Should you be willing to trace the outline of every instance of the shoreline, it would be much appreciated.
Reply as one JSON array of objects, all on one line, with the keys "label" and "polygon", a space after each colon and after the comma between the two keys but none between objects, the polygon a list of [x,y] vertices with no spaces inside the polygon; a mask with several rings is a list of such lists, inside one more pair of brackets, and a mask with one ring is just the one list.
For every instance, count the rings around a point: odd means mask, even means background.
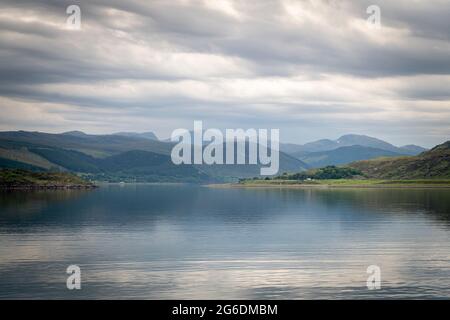
[{"label": "shoreline", "polygon": [[33,190],[86,190],[99,188],[99,186],[97,185],[0,185],[0,190],[6,190],[4,191],[13,190],[22,191]]},{"label": "shoreline", "polygon": [[206,187],[213,188],[243,188],[266,189],[272,188],[283,189],[341,189],[339,188],[348,189],[352,188],[361,189],[450,189],[450,184],[422,184],[418,183],[404,184],[346,184],[339,185],[341,184],[250,184],[228,183],[222,184],[212,184],[206,185]]},{"label": "shoreline", "polygon": [[140,185],[189,185],[194,183],[180,182],[112,182],[96,181],[97,186],[121,186]]}]

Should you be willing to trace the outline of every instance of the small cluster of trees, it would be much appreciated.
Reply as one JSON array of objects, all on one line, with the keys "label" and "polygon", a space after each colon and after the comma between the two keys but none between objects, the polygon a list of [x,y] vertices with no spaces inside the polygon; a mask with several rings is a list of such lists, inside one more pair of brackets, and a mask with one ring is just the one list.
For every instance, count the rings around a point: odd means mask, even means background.
[{"label": "small cluster of trees", "polygon": [[240,183],[251,180],[295,180],[299,181],[312,180],[344,179],[350,179],[360,177],[364,177],[364,174],[360,171],[354,168],[346,167],[327,166],[322,168],[301,172],[290,174],[285,172],[282,175],[271,178],[269,177],[256,177],[248,179],[248,178],[239,179]]},{"label": "small cluster of trees", "polygon": [[360,171],[352,168],[346,167],[327,166],[323,168],[302,172],[291,174],[284,173],[284,174],[273,179],[288,180],[302,180],[315,179],[319,180],[330,179],[347,179],[363,175]]}]

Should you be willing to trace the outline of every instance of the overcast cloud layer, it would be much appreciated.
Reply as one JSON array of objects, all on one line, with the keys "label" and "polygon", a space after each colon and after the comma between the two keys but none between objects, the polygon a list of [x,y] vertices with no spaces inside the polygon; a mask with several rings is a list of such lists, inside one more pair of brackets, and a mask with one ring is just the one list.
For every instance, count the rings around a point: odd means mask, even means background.
[{"label": "overcast cloud layer", "polygon": [[[48,1],[0,0],[0,130],[35,130],[53,132],[81,130],[91,133],[108,133],[118,131],[153,131],[166,138],[173,129],[180,127],[192,128],[193,120],[203,120],[208,127],[231,128],[281,128],[281,141],[301,143],[320,138],[335,138],[344,133],[366,134],[382,138],[399,145],[413,143],[430,146],[450,139],[450,0],[347,1],[331,0],[298,1],[290,0],[270,1],[186,0],[156,1],[132,0]],[[66,25],[66,7],[75,3],[81,7],[81,31],[71,30]],[[367,6],[375,4],[381,8],[381,28],[377,29],[367,25]]]}]

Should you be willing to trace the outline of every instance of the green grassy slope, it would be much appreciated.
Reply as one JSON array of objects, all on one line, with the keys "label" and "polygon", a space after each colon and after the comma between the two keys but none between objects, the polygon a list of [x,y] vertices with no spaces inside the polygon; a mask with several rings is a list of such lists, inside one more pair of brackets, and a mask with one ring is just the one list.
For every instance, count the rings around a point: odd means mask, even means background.
[{"label": "green grassy slope", "polygon": [[446,179],[450,178],[450,140],[428,151],[424,152],[417,156],[390,158],[385,158],[355,162],[348,165],[350,167],[359,170],[368,178],[385,179]]},{"label": "green grassy slope", "polygon": [[22,148],[12,149],[8,149],[0,148],[0,158],[7,159],[27,164],[45,169],[51,169],[55,167],[55,164],[54,164],[42,157],[34,153],[29,151],[28,148]]},{"label": "green grassy slope", "polygon": [[7,132],[0,132],[0,146],[7,144],[14,147],[20,145],[28,146],[33,145],[63,149],[69,149],[87,153],[111,155],[133,150],[141,150],[164,154],[170,154],[172,144],[143,138],[133,137],[129,137],[114,135],[81,135],[53,134],[38,132],[13,131]]},{"label": "green grassy slope", "polygon": [[102,159],[97,159],[93,157],[77,151],[71,150],[67,150],[56,148],[51,148],[44,147],[40,148],[30,148],[29,150],[34,153],[40,156],[53,163],[65,168],[66,169],[75,172],[97,172],[100,170],[98,166]]},{"label": "green grassy slope", "polygon": [[36,171],[40,171],[44,170],[42,167],[38,167],[33,165],[22,162],[9,159],[3,158],[0,157],[0,169],[20,169]]}]

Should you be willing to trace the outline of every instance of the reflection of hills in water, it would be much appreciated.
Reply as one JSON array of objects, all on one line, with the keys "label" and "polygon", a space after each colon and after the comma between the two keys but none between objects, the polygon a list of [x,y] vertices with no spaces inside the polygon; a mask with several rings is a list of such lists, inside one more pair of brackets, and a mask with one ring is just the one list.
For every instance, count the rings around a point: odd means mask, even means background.
[{"label": "reflection of hills in water", "polygon": [[47,222],[74,225],[81,221],[110,225],[125,223],[130,225],[162,220],[175,221],[181,220],[185,223],[195,223],[195,219],[206,215],[215,222],[222,223],[246,222],[264,219],[273,219],[294,214],[309,215],[315,219],[332,219],[337,218],[346,223],[356,217],[365,217],[370,220],[377,218],[376,214],[403,215],[426,214],[430,217],[450,223],[450,189],[372,189],[368,188],[354,189],[287,189],[266,188],[262,189],[222,188],[218,189],[195,186],[177,185],[129,185],[121,186],[113,185],[102,187],[96,191],[74,190],[53,191],[5,192],[0,193],[0,219],[6,222],[17,222],[23,219],[39,222]]},{"label": "reflection of hills in water", "polygon": [[31,217],[36,213],[41,212],[51,206],[58,204],[66,205],[68,201],[77,199],[90,192],[90,190],[78,189],[69,189],[65,190],[0,190],[0,219],[10,218],[13,219],[19,219],[27,217]]},{"label": "reflection of hills in water", "polygon": [[[106,298],[189,299],[222,298],[230,299],[311,298],[435,298],[450,297],[449,189],[272,189],[213,188],[179,185],[114,185],[87,192],[41,192],[0,194],[0,298],[73,298],[73,292],[65,289],[66,269],[69,264],[79,264],[87,278],[82,291],[76,293],[79,298]],[[374,292],[366,289],[366,267],[374,263],[382,268],[382,290]]]}]

